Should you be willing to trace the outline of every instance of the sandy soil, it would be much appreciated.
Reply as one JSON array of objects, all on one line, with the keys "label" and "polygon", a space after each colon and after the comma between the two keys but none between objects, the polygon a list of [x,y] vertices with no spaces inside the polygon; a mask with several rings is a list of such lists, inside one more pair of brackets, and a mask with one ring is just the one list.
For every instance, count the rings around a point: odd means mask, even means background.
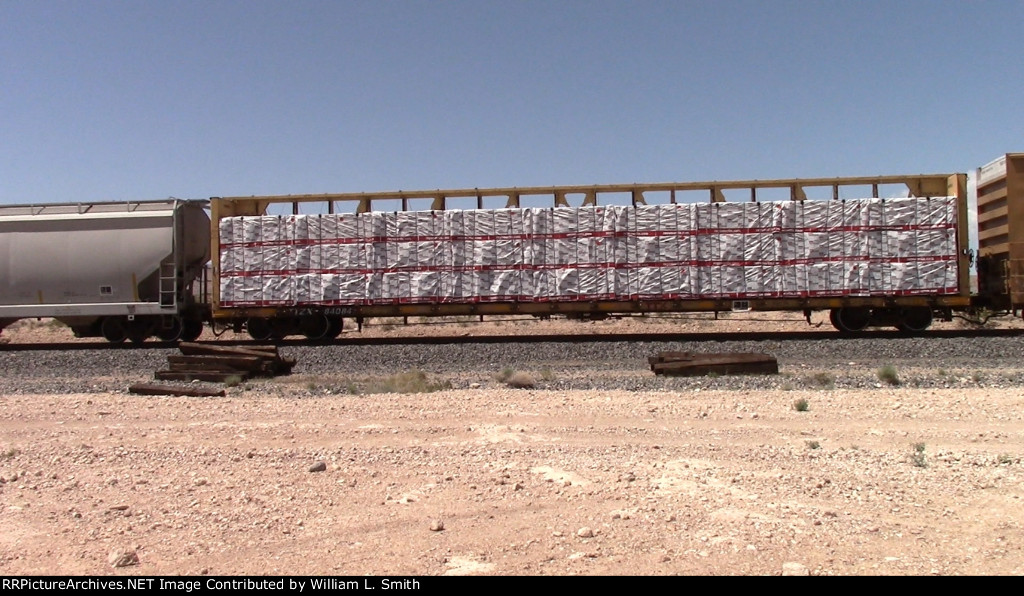
[{"label": "sandy soil", "polygon": [[[484,381],[478,389],[412,394],[310,396],[301,379],[232,388],[226,398],[139,397],[126,394],[12,395],[0,397],[0,574],[224,574],[429,575],[454,574],[1024,574],[1024,392],[1018,387],[975,389],[922,389],[884,386],[860,391],[811,387],[746,394],[728,391],[657,392],[516,390]],[[112,554],[135,552],[137,564],[114,568]],[[807,412],[793,407],[806,399]]]}]

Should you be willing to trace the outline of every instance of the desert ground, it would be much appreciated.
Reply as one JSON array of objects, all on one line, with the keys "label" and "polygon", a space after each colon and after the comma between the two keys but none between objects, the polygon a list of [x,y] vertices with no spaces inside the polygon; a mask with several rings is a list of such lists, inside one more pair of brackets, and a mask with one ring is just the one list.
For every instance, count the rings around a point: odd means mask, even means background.
[{"label": "desert ground", "polygon": [[[127,382],[148,380],[169,349],[48,351],[10,350],[23,343],[71,340],[68,330],[45,322],[25,321],[3,331],[0,362],[0,574],[209,575],[1019,575],[1024,571],[1024,337],[835,341],[823,325],[821,341],[771,341],[772,331],[806,329],[801,319],[760,321],[728,320],[468,323],[409,327],[390,323],[367,327],[361,335],[520,333],[571,333],[763,330],[767,339],[752,348],[779,354],[779,376],[654,379],[645,359],[655,349],[737,349],[720,340],[672,344],[535,344],[372,347],[282,347],[299,359],[292,376],[234,384],[223,398],[143,397],[125,392]],[[531,381],[516,387],[507,383],[511,368]]]}]

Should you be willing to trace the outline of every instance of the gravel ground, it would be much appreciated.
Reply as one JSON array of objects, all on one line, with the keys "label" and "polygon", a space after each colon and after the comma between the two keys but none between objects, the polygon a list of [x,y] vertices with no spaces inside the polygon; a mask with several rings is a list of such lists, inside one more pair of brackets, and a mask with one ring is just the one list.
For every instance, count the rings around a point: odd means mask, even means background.
[{"label": "gravel ground", "polygon": [[[507,368],[530,373],[541,388],[556,390],[680,390],[697,387],[737,390],[776,389],[813,384],[849,388],[872,387],[879,383],[876,371],[887,364],[896,367],[902,385],[925,388],[956,387],[1018,387],[1024,385],[1024,335],[1019,337],[848,339],[685,342],[476,344],[364,346],[287,346],[281,352],[298,360],[293,376],[333,392],[345,392],[345,387],[406,370],[420,370],[451,382],[454,388],[467,388],[474,383],[502,385],[494,382],[494,375]],[[86,393],[124,390],[128,384],[150,379],[153,371],[163,368],[173,349],[122,349],[4,352],[0,393]],[[646,358],[660,351],[723,352],[759,352],[774,355],[780,363],[780,376],[665,378],[651,375]]]},{"label": "gravel ground", "polygon": [[[239,384],[224,399],[138,397],[123,391],[128,383],[150,379],[170,350],[0,351],[0,574],[363,574],[386,575],[495,574],[559,575],[574,574],[1024,574],[1024,358],[1024,338],[971,339],[925,338],[645,344],[614,343],[284,348],[299,361],[293,376]],[[646,357],[661,350],[769,352],[780,359],[780,376],[657,379],[647,368]],[[420,392],[372,393],[397,372],[425,370]],[[534,388],[514,389],[496,379],[506,367],[532,376]],[[894,366],[901,382],[891,385],[876,374],[885,364]]]}]

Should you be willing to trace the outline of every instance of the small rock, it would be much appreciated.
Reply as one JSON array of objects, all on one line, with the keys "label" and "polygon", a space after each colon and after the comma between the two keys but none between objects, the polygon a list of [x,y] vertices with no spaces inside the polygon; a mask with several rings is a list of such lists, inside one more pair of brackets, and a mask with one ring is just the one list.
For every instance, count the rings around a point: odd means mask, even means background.
[{"label": "small rock", "polygon": [[108,558],[108,562],[113,568],[118,568],[136,565],[139,563],[138,555],[134,549],[128,548],[116,549],[109,554]]},{"label": "small rock", "polygon": [[309,472],[321,472],[326,471],[327,467],[326,463],[322,461],[318,461],[309,468]]},{"label": "small rock", "polygon": [[481,384],[479,383],[471,383],[469,386],[470,389],[479,389],[481,386]]},{"label": "small rock", "polygon": [[809,576],[809,572],[806,566],[796,562],[787,562],[782,565],[782,576]]},{"label": "small rock", "polygon": [[590,538],[594,536],[594,532],[591,528],[587,527],[581,527],[577,532],[577,536],[581,538]]},{"label": "small rock", "polygon": [[429,530],[435,532],[443,531],[445,528],[444,523],[441,519],[436,519],[431,521]]}]

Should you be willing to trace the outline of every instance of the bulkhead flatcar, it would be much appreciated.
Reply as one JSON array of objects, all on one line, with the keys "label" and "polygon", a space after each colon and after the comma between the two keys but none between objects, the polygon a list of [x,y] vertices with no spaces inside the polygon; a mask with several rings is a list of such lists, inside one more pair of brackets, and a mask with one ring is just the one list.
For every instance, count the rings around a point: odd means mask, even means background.
[{"label": "bulkhead flatcar", "polygon": [[[300,333],[317,340],[337,335],[343,318],[516,314],[586,316],[618,314],[743,310],[766,311],[828,311],[835,328],[851,333],[876,325],[894,325],[906,331],[923,331],[937,315],[950,319],[953,311],[971,308],[966,174],[885,177],[450,190],[212,199],[213,318],[262,339]],[[790,200],[764,202],[757,197],[767,189],[785,189]],[[871,188],[870,197],[849,200],[840,198],[846,187]],[[903,185],[903,198],[879,198],[881,185]],[[704,192],[707,199],[698,203],[677,201],[677,193]],[[827,200],[808,200],[806,192],[816,186],[831,191]],[[270,205],[290,202],[292,214],[268,215]],[[549,207],[524,207],[525,198],[549,200]],[[725,192],[739,190],[750,200],[725,201]],[[601,201],[608,195],[630,198],[621,206]],[[496,197],[505,204],[498,209],[482,208]],[[414,203],[427,203],[429,209],[409,210]],[[477,208],[452,208],[469,200]],[[397,205],[402,209],[385,211],[379,205]]]}]

